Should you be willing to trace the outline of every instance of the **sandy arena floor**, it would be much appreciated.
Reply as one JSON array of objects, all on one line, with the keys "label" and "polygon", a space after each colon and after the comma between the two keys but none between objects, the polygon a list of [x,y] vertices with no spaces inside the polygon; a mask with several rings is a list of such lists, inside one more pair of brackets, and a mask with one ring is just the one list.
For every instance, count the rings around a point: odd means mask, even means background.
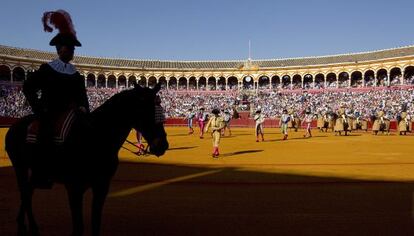
[{"label": "sandy arena floor", "polygon": [[[358,132],[346,137],[315,131],[313,138],[303,138],[303,131],[291,132],[287,141],[282,141],[279,129],[266,129],[265,142],[255,143],[254,129],[234,129],[232,136],[223,137],[220,146],[220,156],[217,160],[211,157],[212,144],[210,134],[199,140],[197,133],[188,136],[186,128],[167,128],[170,150],[162,157],[136,156],[136,147],[126,142],[119,154],[121,163],[111,185],[111,194],[108,198],[104,210],[102,234],[107,235],[413,235],[414,209],[414,136],[384,135],[374,136],[370,133]],[[61,185],[55,185],[52,190],[37,190],[34,197],[34,210],[43,235],[70,235],[70,218],[65,191]],[[0,235],[15,235],[15,218],[18,207],[18,194],[14,173],[4,151],[4,136],[7,129],[0,129]],[[85,219],[87,235],[90,231],[89,223],[91,195],[87,192],[85,204]],[[135,142],[135,136],[132,132],[128,140]]]}]

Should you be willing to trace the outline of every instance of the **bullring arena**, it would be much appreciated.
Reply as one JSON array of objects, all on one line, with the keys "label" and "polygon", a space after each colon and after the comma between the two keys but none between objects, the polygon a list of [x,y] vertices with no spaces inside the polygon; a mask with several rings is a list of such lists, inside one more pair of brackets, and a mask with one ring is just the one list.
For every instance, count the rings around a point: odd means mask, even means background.
[{"label": "bullring arena", "polygon": [[[265,142],[256,142],[250,109],[240,111],[242,119],[232,120],[232,136],[225,135],[220,142],[220,158],[211,158],[211,133],[206,133],[204,139],[198,138],[198,127],[194,125],[195,133],[189,135],[180,110],[176,108],[177,117],[167,117],[166,126],[170,147],[164,156],[158,158],[150,155],[137,155],[135,132],[131,133],[119,154],[121,163],[111,185],[111,190],[104,209],[102,235],[227,235],[231,234],[248,235],[412,235],[414,218],[414,148],[412,134],[399,135],[395,118],[391,116],[391,133],[373,135],[368,121],[368,131],[359,130],[340,136],[331,131],[323,132],[313,129],[313,137],[304,139],[304,129],[290,130],[288,139],[283,141],[277,115],[265,118]],[[76,56],[74,62],[85,77],[85,84],[91,90],[114,90],[128,87],[134,80],[147,87],[159,82],[165,84],[163,93],[170,97],[211,96],[222,94],[254,96],[259,93],[279,93],[285,96],[295,96],[299,94],[350,93],[368,94],[377,91],[412,91],[412,77],[414,73],[414,46],[373,52],[310,58],[267,60],[184,62],[125,60]],[[42,232],[46,235],[64,235],[70,233],[70,216],[64,187],[56,184],[52,190],[36,190],[34,197],[34,210]],[[18,87],[40,64],[54,58],[52,53],[34,50],[0,46],[0,76],[3,87]],[[15,219],[18,207],[18,192],[15,177],[2,141],[0,145],[0,197],[0,232],[4,235],[15,235]],[[15,118],[2,117],[3,126],[0,130],[0,136],[3,141],[8,126]],[[89,192],[84,206],[89,205],[91,200]],[[90,218],[90,210],[87,206],[85,220]],[[89,224],[85,229],[90,232]],[[202,104],[208,108],[211,104]]]}]

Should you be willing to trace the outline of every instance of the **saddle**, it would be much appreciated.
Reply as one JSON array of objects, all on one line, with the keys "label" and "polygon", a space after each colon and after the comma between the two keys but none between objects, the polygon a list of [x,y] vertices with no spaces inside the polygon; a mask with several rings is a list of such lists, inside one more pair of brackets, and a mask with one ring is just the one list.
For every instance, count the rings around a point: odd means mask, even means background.
[{"label": "saddle", "polygon": [[68,159],[63,158],[52,158],[64,150],[64,143],[67,141],[71,131],[76,124],[78,118],[81,118],[79,114],[80,113],[73,109],[60,114],[51,121],[50,127],[47,133],[47,142],[45,142],[45,133],[41,133],[46,131],[41,129],[42,121],[38,118],[31,121],[27,128],[26,143],[31,145],[31,153],[33,161],[31,180],[33,186],[37,188],[49,189],[53,186],[56,176],[65,173],[69,170],[68,165]]},{"label": "saddle", "polygon": [[[73,108],[59,115],[52,123],[52,139],[54,144],[59,145],[63,144],[66,140],[74,122],[76,117],[76,112]],[[38,143],[39,139],[40,123],[42,122],[38,119],[33,120],[28,127],[26,139],[26,142],[35,144]]]}]

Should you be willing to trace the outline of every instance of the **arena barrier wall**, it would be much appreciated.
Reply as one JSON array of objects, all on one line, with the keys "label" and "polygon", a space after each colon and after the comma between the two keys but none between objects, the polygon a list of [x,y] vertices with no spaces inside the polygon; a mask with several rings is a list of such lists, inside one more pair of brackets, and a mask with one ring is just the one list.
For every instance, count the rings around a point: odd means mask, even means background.
[{"label": "arena barrier wall", "polygon": [[[255,122],[252,118],[249,118],[245,119],[232,119],[230,123],[230,127],[246,127],[244,128],[251,127],[255,127]],[[187,121],[186,119],[178,118],[170,118],[166,120],[165,125],[168,126],[187,126]],[[264,127],[271,128],[279,128],[279,119],[266,119],[264,125]],[[397,128],[397,122],[396,120],[392,120],[390,124],[390,129],[392,130],[396,130]],[[312,128],[316,128],[317,124],[317,120],[314,120],[311,125]],[[195,119],[193,121],[193,127],[197,127],[198,125]],[[368,129],[371,129],[372,125],[372,124],[369,120],[368,125]],[[304,127],[305,129],[305,125],[301,125],[303,129]],[[413,123],[412,121],[413,125],[414,127],[414,121]]]},{"label": "arena barrier wall", "polygon": [[[230,127],[242,127],[246,128],[251,127],[249,128],[255,127],[255,121],[251,118],[245,118],[243,119],[232,119],[230,123]],[[182,118],[168,118],[165,122],[165,126],[187,126],[187,120]],[[4,117],[0,117],[0,127],[8,127],[18,120],[17,118]],[[269,128],[278,128],[279,126],[279,119],[266,119],[264,125],[264,127]],[[396,130],[397,128],[397,124],[396,120],[392,120],[390,125],[390,129],[392,130]],[[312,123],[312,128],[316,128],[317,124],[317,122],[315,119]],[[197,128],[198,125],[195,119],[193,121],[193,126]],[[373,123],[369,122],[368,123],[368,128],[371,129]],[[412,121],[413,125],[414,127],[414,121],[413,123]],[[304,126],[301,127],[304,128]]]},{"label": "arena barrier wall", "polygon": [[18,120],[18,118],[6,117],[1,117],[0,115],[0,127],[8,127],[12,125],[12,124]]}]

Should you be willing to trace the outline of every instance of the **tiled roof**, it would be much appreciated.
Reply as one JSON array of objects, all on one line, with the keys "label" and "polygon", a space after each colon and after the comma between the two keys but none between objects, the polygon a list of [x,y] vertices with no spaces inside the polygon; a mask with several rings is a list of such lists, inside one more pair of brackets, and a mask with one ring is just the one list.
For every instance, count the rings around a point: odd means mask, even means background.
[{"label": "tiled roof", "polygon": [[[408,56],[414,56],[414,46],[408,46],[392,49],[380,50],[371,52],[357,53],[338,55],[314,57],[279,59],[255,60],[251,60],[251,64],[255,67],[264,68],[278,68],[300,66],[311,66],[358,62],[371,61]],[[149,60],[117,59],[95,57],[75,56],[73,63],[80,65],[90,65],[106,67],[122,67],[144,69],[178,69],[182,70],[197,69],[233,69],[242,68],[246,63],[246,61],[237,60],[231,61],[171,61]],[[24,59],[35,59],[43,61],[50,61],[56,57],[55,53],[30,49],[24,49],[0,45],[0,56],[11,56]]]}]

